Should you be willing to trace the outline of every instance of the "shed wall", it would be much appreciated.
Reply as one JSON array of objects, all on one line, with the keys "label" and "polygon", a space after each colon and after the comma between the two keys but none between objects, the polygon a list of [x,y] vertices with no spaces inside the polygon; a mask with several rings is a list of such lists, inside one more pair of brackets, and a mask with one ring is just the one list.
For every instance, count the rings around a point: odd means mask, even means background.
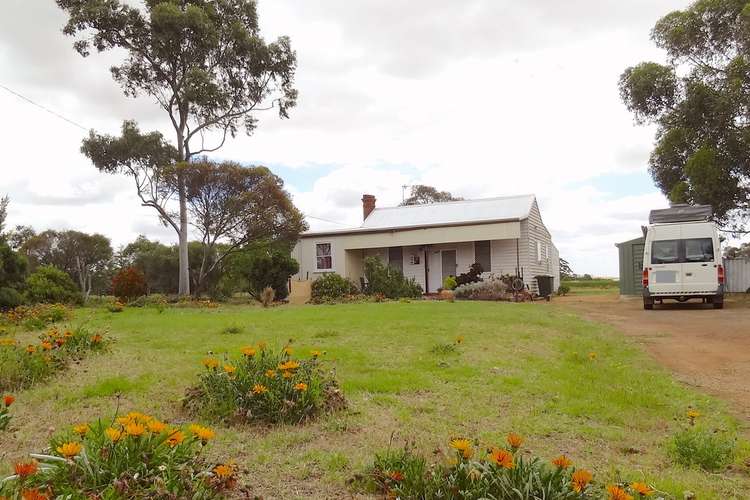
[{"label": "shed wall", "polygon": [[733,293],[744,293],[750,290],[750,259],[723,259],[726,275],[726,292]]}]

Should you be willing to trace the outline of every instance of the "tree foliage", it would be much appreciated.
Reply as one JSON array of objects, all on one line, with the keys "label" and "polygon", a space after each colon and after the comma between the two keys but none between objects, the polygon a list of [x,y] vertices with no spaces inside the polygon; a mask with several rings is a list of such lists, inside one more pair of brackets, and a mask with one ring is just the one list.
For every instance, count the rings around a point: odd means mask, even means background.
[{"label": "tree foliage", "polygon": [[734,247],[730,246],[725,249],[724,254],[727,259],[750,259],[750,243],[743,243],[738,247]]},{"label": "tree foliage", "polygon": [[4,232],[7,216],[7,210],[9,203],[9,198],[6,194],[6,196],[0,198],[0,238],[3,238]]},{"label": "tree foliage", "polygon": [[291,257],[287,251],[262,248],[260,250],[244,252],[238,255],[239,259],[235,263],[239,268],[248,285],[247,291],[254,297],[259,297],[264,288],[269,287],[273,288],[276,299],[285,299],[288,295],[288,279],[299,271],[299,264]]},{"label": "tree foliage", "polygon": [[460,201],[464,198],[453,196],[450,192],[444,191],[438,191],[435,187],[424,185],[415,185],[411,187],[410,196],[402,202],[401,206],[415,205],[451,201]]},{"label": "tree foliage", "polygon": [[567,260],[560,258],[559,262],[560,268],[560,275],[561,279],[574,279],[576,275],[573,271],[571,266]]},{"label": "tree foliage", "polygon": [[[282,118],[288,117],[288,111],[296,104],[297,92],[294,86],[296,56],[287,37],[268,43],[261,37],[255,0],[146,0],[140,6],[118,0],[56,0],[57,5],[69,15],[63,33],[76,38],[74,47],[84,58],[93,50],[103,52],[112,50],[126,55],[121,63],[111,68],[112,75],[127,96],[150,95],[168,115],[175,134],[174,152],[176,162],[189,162],[193,157],[220,149],[229,136],[235,136],[241,129],[250,135],[258,124],[253,111],[276,108]],[[98,153],[100,158],[114,157],[121,172],[123,165],[148,165],[148,170],[161,180],[167,175],[158,170],[171,165],[161,161],[168,150],[157,133],[126,136],[126,128],[134,128],[125,123],[121,140],[93,135],[84,143],[84,154]],[[181,294],[189,294],[188,227],[185,179],[177,169],[174,190],[160,193],[162,202],[170,202],[167,192],[177,196],[179,223],[174,225],[179,237],[179,288]],[[152,196],[141,202],[156,209],[163,220],[174,220],[161,203],[152,203]],[[96,154],[91,156],[98,168],[106,171],[107,161],[97,163]]]},{"label": "tree foliage", "polygon": [[65,272],[53,266],[41,266],[26,278],[25,291],[27,299],[33,303],[81,303],[82,297],[71,277]]},{"label": "tree foliage", "polygon": [[745,0],[697,0],[684,10],[672,12],[658,21],[652,32],[652,39],[658,47],[665,50],[670,64],[664,65],[653,62],[644,62],[625,70],[620,79],[620,91],[623,101],[639,123],[656,123],[658,140],[650,158],[650,171],[657,185],[673,202],[711,204],[716,220],[734,229],[742,227],[750,214],[750,55],[750,7]]}]

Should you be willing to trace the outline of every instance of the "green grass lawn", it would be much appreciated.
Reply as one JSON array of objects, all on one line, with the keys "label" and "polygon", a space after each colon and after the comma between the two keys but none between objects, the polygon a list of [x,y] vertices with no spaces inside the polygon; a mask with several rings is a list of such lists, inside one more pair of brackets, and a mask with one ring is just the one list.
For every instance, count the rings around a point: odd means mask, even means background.
[{"label": "green grass lawn", "polygon": [[619,293],[619,280],[600,278],[596,279],[588,280],[565,280],[560,283],[563,285],[567,285],[570,289],[570,295],[610,295]]},{"label": "green grass lawn", "polygon": [[[323,349],[326,366],[336,371],[351,408],[301,427],[217,427],[219,436],[210,450],[211,456],[235,458],[254,494],[270,498],[343,497],[350,493],[346,480],[359,472],[393,439],[394,447],[413,439],[428,453],[455,436],[479,437],[483,443],[500,442],[509,430],[526,436],[526,448],[545,458],[567,453],[577,465],[592,469],[600,482],[621,478],[647,481],[681,499],[685,489],[695,492],[699,498],[745,498],[750,485],[747,471],[709,474],[672,465],[665,446],[670,435],[683,424],[688,406],[699,408],[707,422],[728,429],[736,425],[717,401],[680,385],[628,340],[605,326],[592,323],[550,305],[465,302],[395,302],[326,306],[285,306],[268,309],[232,305],[216,309],[129,309],[116,315],[100,309],[78,309],[74,321],[108,329],[116,340],[108,354],[93,355],[50,382],[18,394],[12,432],[0,433],[3,465],[43,446],[51,433],[73,423],[120,411],[141,410],[174,422],[192,419],[181,410],[181,396],[202,369],[200,361],[208,354],[238,353],[241,346],[262,340],[279,348],[292,338],[298,355],[306,355],[310,349]],[[458,334],[466,339],[455,354],[434,354],[431,349],[438,343],[452,343]],[[221,333],[230,326],[239,326],[242,333]]]}]

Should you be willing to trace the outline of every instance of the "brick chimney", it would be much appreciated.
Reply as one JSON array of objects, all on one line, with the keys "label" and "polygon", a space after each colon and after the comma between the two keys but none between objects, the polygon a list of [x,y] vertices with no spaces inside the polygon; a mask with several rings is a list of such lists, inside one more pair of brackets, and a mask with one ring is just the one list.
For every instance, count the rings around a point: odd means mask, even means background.
[{"label": "brick chimney", "polygon": [[375,208],[376,204],[376,199],[374,195],[367,194],[363,194],[362,198],[363,214],[363,220],[366,219]]}]

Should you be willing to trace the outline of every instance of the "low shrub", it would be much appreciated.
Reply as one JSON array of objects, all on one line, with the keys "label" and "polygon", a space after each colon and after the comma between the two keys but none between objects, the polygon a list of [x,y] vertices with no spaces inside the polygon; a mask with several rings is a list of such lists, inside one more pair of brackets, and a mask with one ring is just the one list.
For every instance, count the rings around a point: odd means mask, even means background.
[{"label": "low shrub", "polygon": [[457,286],[465,285],[482,281],[480,276],[483,271],[482,265],[478,263],[473,263],[470,267],[468,272],[460,274],[456,278],[456,282]]},{"label": "low shrub", "polygon": [[230,334],[234,335],[239,334],[243,332],[243,328],[241,326],[237,325],[231,325],[222,329],[221,332],[223,334]]},{"label": "low shrub", "polygon": [[333,377],[324,373],[320,365],[320,351],[312,351],[307,359],[294,359],[289,345],[277,353],[270,350],[263,344],[241,348],[242,358],[221,360],[214,358],[203,359],[205,370],[199,377],[199,384],[195,387],[188,389],[184,403],[187,408],[212,418],[245,422],[280,423],[298,424],[316,416],[325,410],[335,410],[346,405]]},{"label": "low shrub", "polygon": [[359,291],[354,283],[336,273],[325,273],[313,282],[311,288],[311,302],[316,303],[334,302],[344,298],[347,296],[357,294]]},{"label": "low shrub", "polygon": [[33,306],[20,306],[8,312],[3,315],[4,321],[13,324],[23,326],[24,329],[31,331],[40,330],[52,324],[72,318],[72,310],[61,304],[38,304]]},{"label": "low shrub", "polygon": [[67,329],[62,332],[54,328],[40,336],[40,343],[21,346],[14,340],[0,344],[0,390],[13,390],[27,387],[44,380],[57,371],[65,369],[71,361],[81,359],[89,352],[101,352],[107,348],[108,343],[103,334],[89,331],[86,327],[82,326],[74,329]]},{"label": "low shrub", "polygon": [[571,291],[570,286],[569,286],[565,284],[561,284],[558,288],[557,294],[561,296],[566,296]]},{"label": "low shrub", "polygon": [[398,299],[403,297],[412,298],[421,297],[423,292],[421,286],[413,279],[407,279],[402,272],[389,266],[386,266],[378,257],[369,257],[364,260],[364,271],[367,284],[366,293],[372,295],[382,294],[385,297],[391,299]]},{"label": "low shrub", "polygon": [[0,404],[0,431],[5,431],[8,427],[11,420],[10,409],[9,411],[10,406],[14,403],[15,399],[11,394],[5,394]]},{"label": "low shrub", "polygon": [[[392,498],[415,499],[436,498],[470,500],[488,499],[507,500],[538,500],[599,499],[605,496],[605,488],[593,480],[593,476],[588,470],[574,467],[572,461],[563,455],[549,462],[519,451],[523,441],[522,437],[512,433],[507,436],[507,444],[482,449],[478,442],[458,437],[450,441],[450,453],[435,452],[442,456],[442,463],[431,464],[410,445],[398,450],[389,450],[376,456],[373,464],[367,471],[365,485],[371,490],[375,490]],[[649,486],[642,483],[609,484],[606,488],[609,498],[625,499],[650,495],[655,491]]]},{"label": "low shrub", "polygon": [[35,303],[46,303],[83,304],[83,298],[76,285],[68,274],[61,270],[53,266],[41,266],[33,273],[26,278],[25,289],[25,294],[28,302]]},{"label": "low shrub", "polygon": [[112,422],[99,421],[78,424],[51,439],[47,450],[42,454],[31,454],[29,462],[13,464],[14,474],[0,483],[0,495],[10,498],[123,499],[180,498],[205,499],[223,498],[237,485],[235,465],[225,463],[209,464],[203,456],[203,450],[214,436],[214,430],[197,425],[172,426],[147,415],[133,412]]},{"label": "low shrub", "polygon": [[457,345],[449,343],[439,343],[434,345],[431,349],[432,354],[442,355],[457,354],[458,352]]},{"label": "low shrub", "polygon": [[107,306],[107,310],[112,313],[119,313],[123,312],[125,308],[125,304],[124,304],[118,300],[113,303],[108,304]]},{"label": "low shrub", "polygon": [[443,279],[443,289],[450,290],[452,290],[456,288],[457,284],[456,278],[453,276],[448,276]]},{"label": "low shrub", "polygon": [[724,469],[734,461],[737,438],[729,433],[711,429],[695,422],[700,415],[697,411],[691,410],[688,414],[689,425],[676,432],[670,442],[668,447],[670,454],[675,462],[687,467],[696,466],[710,472],[714,472]]},{"label": "low shrub", "polygon": [[502,277],[492,276],[482,281],[460,285],[453,291],[456,298],[470,300],[509,300],[512,298],[507,284]]},{"label": "low shrub", "polygon": [[0,287],[0,311],[3,311],[15,308],[23,304],[23,296],[16,289],[8,287]]},{"label": "low shrub", "polygon": [[129,302],[147,294],[147,284],[145,276],[138,268],[133,267],[129,267],[119,270],[112,279],[112,291],[116,298],[123,302]]}]

